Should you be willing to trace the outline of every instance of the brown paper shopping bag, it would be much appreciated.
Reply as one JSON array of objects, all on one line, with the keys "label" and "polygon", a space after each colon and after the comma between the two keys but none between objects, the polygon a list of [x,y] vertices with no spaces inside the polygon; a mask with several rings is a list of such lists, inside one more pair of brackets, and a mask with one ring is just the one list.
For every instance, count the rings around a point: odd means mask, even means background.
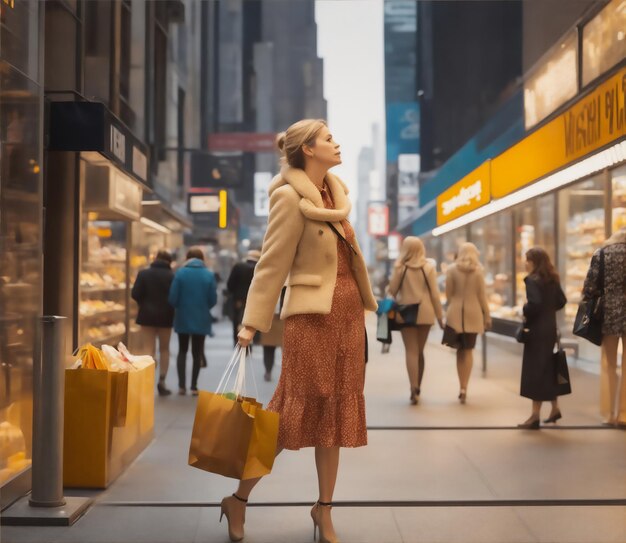
[{"label": "brown paper shopping bag", "polygon": [[238,479],[247,479],[259,477],[269,474],[272,470],[277,445],[279,417],[277,413],[270,412],[262,409],[262,405],[253,398],[242,396],[245,380],[244,376],[246,355],[245,351],[236,350],[234,355],[217,390],[222,392],[235,368],[237,377],[233,393],[230,398],[220,393],[200,392],[197,405],[189,453],[189,464],[202,470]]}]

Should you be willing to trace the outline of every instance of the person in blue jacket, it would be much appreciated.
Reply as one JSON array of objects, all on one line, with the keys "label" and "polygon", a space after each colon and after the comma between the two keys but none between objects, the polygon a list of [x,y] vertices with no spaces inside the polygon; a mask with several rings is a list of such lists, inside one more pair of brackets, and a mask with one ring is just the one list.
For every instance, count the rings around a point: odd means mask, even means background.
[{"label": "person in blue jacket", "polygon": [[179,339],[179,351],[177,359],[177,366],[179,381],[179,395],[186,395],[186,358],[190,340],[191,344],[193,363],[191,383],[191,395],[198,395],[197,382],[200,368],[206,365],[204,354],[204,344],[206,335],[211,334],[212,318],[210,311],[217,301],[217,288],[214,273],[208,270],[204,262],[204,255],[201,249],[193,246],[187,253],[187,261],[176,273],[169,292],[169,304],[175,308],[174,329]]}]

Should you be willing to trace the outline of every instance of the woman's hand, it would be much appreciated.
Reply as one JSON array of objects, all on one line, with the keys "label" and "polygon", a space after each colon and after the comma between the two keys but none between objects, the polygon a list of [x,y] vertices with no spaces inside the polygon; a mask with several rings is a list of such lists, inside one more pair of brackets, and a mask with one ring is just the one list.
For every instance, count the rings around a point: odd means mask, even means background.
[{"label": "woman's hand", "polygon": [[245,348],[250,345],[253,339],[256,332],[256,329],[248,326],[244,326],[239,332],[237,338],[238,336],[238,342],[241,347]]},{"label": "woman's hand", "polygon": [[490,317],[485,320],[485,330],[490,330],[492,327],[492,320]]}]

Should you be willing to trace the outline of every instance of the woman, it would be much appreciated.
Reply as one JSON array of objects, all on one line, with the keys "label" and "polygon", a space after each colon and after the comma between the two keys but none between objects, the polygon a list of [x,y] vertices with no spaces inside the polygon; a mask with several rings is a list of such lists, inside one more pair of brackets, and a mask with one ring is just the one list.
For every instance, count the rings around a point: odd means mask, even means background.
[{"label": "woman", "polygon": [[418,237],[408,236],[403,242],[400,254],[395,264],[393,273],[389,285],[389,291],[399,304],[419,304],[416,321],[402,325],[401,332],[405,350],[406,365],[411,389],[410,402],[414,406],[418,403],[425,366],[424,350],[430,329],[436,319],[443,329],[443,313],[439,295],[435,266],[430,262],[426,260],[424,245]]},{"label": "woman", "polygon": [[[278,137],[278,146],[284,156],[285,165],[270,186],[270,212],[261,255],[248,295],[239,342],[243,347],[249,345],[258,329],[264,333],[270,329],[275,306],[286,279],[287,287],[281,316],[285,321],[282,371],[274,396],[267,408],[280,413],[278,449],[298,450],[303,447],[314,447],[320,497],[310,512],[315,529],[320,531],[320,541],[337,542],[331,516],[332,499],[338,468],[340,447],[356,447],[366,445],[367,439],[363,390],[365,370],[365,335],[364,310],[375,310],[377,305],[370,286],[365,263],[347,218],[351,208],[346,187],[341,180],[327,171],[342,162],[339,147],[323,120],[301,120]],[[246,500],[259,479],[240,481],[237,492],[222,501],[222,511],[227,516],[231,541],[243,539]]]},{"label": "woman", "polygon": [[157,385],[158,395],[165,396],[171,394],[165,383],[169,364],[170,351],[169,347],[174,315],[174,310],[168,302],[169,291],[175,274],[171,269],[172,256],[168,251],[160,250],[149,268],[139,271],[132,289],[131,295],[138,305],[138,311],[136,322],[141,328],[142,343],[149,355],[155,358],[156,354],[156,343],[157,337],[159,342],[159,380]]},{"label": "woman", "polygon": [[[603,335],[601,349],[601,377],[604,385],[601,389],[609,391],[602,398],[602,413],[605,418],[604,425],[626,424],[626,379],[622,377],[622,384],[619,396],[620,400],[616,402],[618,392],[617,353],[620,337],[622,342],[622,373],[626,367],[626,272],[626,227],[614,233],[605,243],[602,249],[593,255],[584,285],[583,292],[583,298],[587,300],[593,297],[604,289],[604,315],[602,327]],[[600,284],[599,273],[600,269],[601,251],[604,261],[604,285]]]},{"label": "woman", "polygon": [[550,401],[552,405],[550,415],[543,423],[554,423],[562,417],[557,401],[553,354],[557,336],[556,312],[565,306],[566,299],[560,285],[560,279],[546,251],[538,246],[526,251],[526,269],[528,273],[524,280],[526,287],[527,302],[523,308],[526,332],[524,343],[520,394],[532,400],[532,412],[530,417],[517,427],[527,429],[539,429],[540,421],[540,410],[543,401]]},{"label": "woman", "polygon": [[479,252],[474,244],[467,242],[460,246],[455,262],[448,267],[446,274],[446,294],[448,306],[446,316],[446,325],[452,328],[459,336],[459,346],[456,353],[457,367],[460,389],[458,399],[463,405],[466,401],[468,384],[473,365],[473,352],[478,334],[483,334],[485,330],[491,328],[491,319],[486,294],[483,270],[479,260]]},{"label": "woman", "polygon": [[204,255],[201,249],[196,246],[188,250],[186,263],[176,273],[170,289],[169,302],[175,309],[174,327],[179,339],[179,351],[177,359],[177,366],[179,382],[179,395],[186,395],[186,358],[191,338],[193,364],[191,382],[191,395],[198,395],[197,382],[200,369],[206,362],[204,356],[204,344],[206,335],[211,335],[213,319],[210,310],[217,302],[217,288],[214,274],[206,268],[204,261]]}]

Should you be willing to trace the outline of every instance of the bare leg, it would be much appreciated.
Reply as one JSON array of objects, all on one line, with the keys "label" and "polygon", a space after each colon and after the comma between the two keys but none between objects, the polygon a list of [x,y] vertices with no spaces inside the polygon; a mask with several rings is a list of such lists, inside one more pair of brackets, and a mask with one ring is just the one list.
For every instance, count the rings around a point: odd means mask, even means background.
[{"label": "bare leg", "polygon": [[473,351],[470,349],[462,349],[462,362],[460,374],[460,388],[463,390],[467,390],[468,384],[470,377],[473,365]]},{"label": "bare leg", "polygon": [[405,361],[411,389],[413,392],[418,386],[418,375],[419,353],[419,347],[418,334],[415,327],[406,327],[401,329],[401,333],[405,349]]},{"label": "bare leg", "polygon": [[[332,503],[333,496],[337,477],[339,463],[340,451],[340,447],[315,447],[315,458],[318,476],[319,496],[319,502],[328,504]],[[312,514],[316,520],[325,539],[332,541],[336,541],[336,536],[331,517],[331,507],[323,506],[315,506]]]},{"label": "bare leg", "polygon": [[552,416],[559,412],[560,411],[558,403],[558,398],[555,398],[555,399],[551,401],[551,411],[550,416]]},{"label": "bare leg", "polygon": [[542,402],[540,401],[534,401],[533,399],[532,406],[532,414],[531,418],[537,418],[537,420],[540,416],[540,412],[542,404]]},{"label": "bare leg", "polygon": [[417,325],[417,335],[419,355],[418,360],[418,376],[417,385],[418,391],[421,387],[422,381],[425,369],[425,360],[424,353],[425,347],[428,337],[430,330],[430,325]]},{"label": "bare leg", "polygon": [[619,340],[619,336],[613,336],[607,335],[603,337],[601,349],[601,381],[603,388],[607,388],[607,393],[601,393],[601,412],[607,422],[612,423],[616,421],[615,408],[618,381],[617,368],[617,349]]}]

